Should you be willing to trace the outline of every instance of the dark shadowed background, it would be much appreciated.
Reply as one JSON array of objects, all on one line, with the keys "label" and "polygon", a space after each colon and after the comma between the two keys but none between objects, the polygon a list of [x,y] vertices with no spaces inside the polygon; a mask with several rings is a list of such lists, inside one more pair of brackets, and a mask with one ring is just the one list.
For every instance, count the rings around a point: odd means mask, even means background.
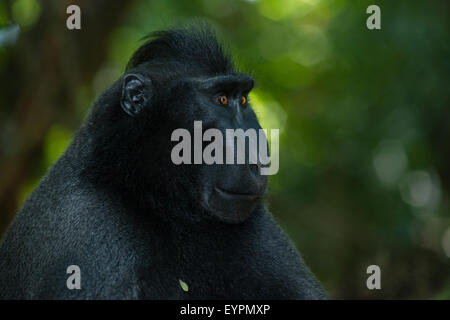
[{"label": "dark shadowed background", "polygon": [[[306,261],[322,282],[332,298],[450,298],[450,2],[446,0],[421,1],[329,0],[227,0],[154,1],[59,0],[0,0],[0,236],[4,231],[26,197],[65,148],[95,98],[123,73],[127,60],[147,33],[198,18],[209,21],[241,67],[252,73],[258,84],[250,98],[264,128],[280,128],[280,170],[270,181],[268,203],[270,209],[303,254]],[[366,8],[373,3],[381,7],[381,30],[368,30]],[[81,7],[81,30],[68,30],[66,9],[72,3]],[[368,290],[366,268],[373,264],[381,266],[381,290]]]}]

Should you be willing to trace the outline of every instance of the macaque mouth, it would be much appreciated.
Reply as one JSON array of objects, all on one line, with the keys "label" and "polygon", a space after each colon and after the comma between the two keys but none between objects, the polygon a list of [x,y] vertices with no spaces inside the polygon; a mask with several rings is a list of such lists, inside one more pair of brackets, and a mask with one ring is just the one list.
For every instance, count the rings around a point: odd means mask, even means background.
[{"label": "macaque mouth", "polygon": [[263,192],[259,193],[241,192],[226,190],[219,187],[214,187],[215,191],[220,195],[225,198],[231,199],[252,200],[257,200],[263,197]]}]

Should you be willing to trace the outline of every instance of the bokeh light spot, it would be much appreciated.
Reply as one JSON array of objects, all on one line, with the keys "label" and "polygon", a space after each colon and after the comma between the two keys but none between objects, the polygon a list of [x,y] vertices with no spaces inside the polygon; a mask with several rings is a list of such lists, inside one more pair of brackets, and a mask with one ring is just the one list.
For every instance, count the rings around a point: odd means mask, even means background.
[{"label": "bokeh light spot", "polygon": [[302,26],[299,30],[296,49],[292,50],[290,54],[291,59],[296,62],[302,65],[307,66],[311,66],[316,64],[324,60],[328,54],[330,45],[326,35],[320,28],[313,26]]},{"label": "bokeh light spot", "polygon": [[440,189],[439,184],[435,175],[433,177],[429,172],[422,170],[408,172],[403,179],[402,177],[399,187],[403,201],[411,206],[422,210],[427,209],[424,213],[429,213],[436,208],[440,200]]},{"label": "bokeh light spot", "polygon": [[394,141],[384,141],[379,144],[375,150],[373,157],[373,163],[378,179],[383,183],[388,185],[392,185],[396,183],[405,171],[407,167],[408,161],[406,154],[400,142],[392,140]]},{"label": "bokeh light spot", "polygon": [[39,3],[35,0],[15,0],[12,5],[12,14],[15,20],[20,26],[27,27],[33,25],[37,21],[39,17],[41,12],[41,8]]},{"label": "bokeh light spot", "polygon": [[263,129],[280,129],[280,133],[283,132],[286,123],[287,117],[286,113],[282,108],[279,103],[268,94],[256,89],[250,95],[250,102],[257,115]]}]

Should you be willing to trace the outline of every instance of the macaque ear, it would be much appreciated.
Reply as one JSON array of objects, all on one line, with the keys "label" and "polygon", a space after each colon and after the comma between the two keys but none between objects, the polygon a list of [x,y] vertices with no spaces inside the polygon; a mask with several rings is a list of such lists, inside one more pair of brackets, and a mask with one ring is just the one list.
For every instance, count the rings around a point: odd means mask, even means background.
[{"label": "macaque ear", "polygon": [[151,98],[152,92],[152,84],[150,79],[138,74],[127,74],[123,79],[122,94],[120,103],[124,111],[131,116],[137,116],[149,102]]}]

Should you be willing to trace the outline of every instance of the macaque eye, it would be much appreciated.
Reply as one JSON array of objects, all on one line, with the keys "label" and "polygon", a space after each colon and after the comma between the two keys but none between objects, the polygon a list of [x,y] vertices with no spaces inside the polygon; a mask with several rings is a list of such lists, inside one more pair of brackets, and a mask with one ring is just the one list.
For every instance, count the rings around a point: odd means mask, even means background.
[{"label": "macaque eye", "polygon": [[240,104],[243,105],[247,102],[247,100],[245,96],[242,96],[241,99]]},{"label": "macaque eye", "polygon": [[216,101],[220,104],[225,105],[228,103],[228,99],[226,95],[220,95],[216,97]]}]

